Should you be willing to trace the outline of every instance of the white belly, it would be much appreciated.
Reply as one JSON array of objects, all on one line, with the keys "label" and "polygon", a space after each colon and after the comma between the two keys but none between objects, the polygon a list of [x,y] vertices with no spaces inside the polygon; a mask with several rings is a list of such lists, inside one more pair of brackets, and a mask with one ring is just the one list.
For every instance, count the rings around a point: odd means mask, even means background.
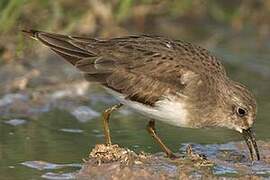
[{"label": "white belly", "polygon": [[166,96],[161,100],[156,102],[154,107],[137,102],[125,99],[125,96],[117,92],[107,88],[105,88],[108,92],[118,99],[121,103],[133,109],[139,113],[148,117],[152,119],[159,120],[166,123],[176,126],[183,127],[188,127],[187,111],[184,106],[184,103],[179,100],[180,99],[173,96]]}]

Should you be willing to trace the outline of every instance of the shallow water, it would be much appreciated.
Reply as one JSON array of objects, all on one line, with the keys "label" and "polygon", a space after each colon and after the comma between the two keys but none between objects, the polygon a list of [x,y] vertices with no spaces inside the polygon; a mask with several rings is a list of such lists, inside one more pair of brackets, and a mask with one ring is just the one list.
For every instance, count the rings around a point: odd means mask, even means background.
[{"label": "shallow water", "polygon": [[[102,125],[99,117],[103,109],[116,102],[115,100],[98,87],[81,81],[76,80],[63,86],[55,87],[54,85],[46,87],[46,92],[40,91],[44,88],[39,83],[39,89],[31,88],[21,91],[2,93],[0,97],[0,113],[1,117],[0,130],[0,152],[1,157],[0,166],[1,179],[35,179],[41,177],[47,179],[70,179],[74,178],[74,172],[80,169],[80,164],[82,164],[82,159],[87,157],[90,150],[97,143],[103,143]],[[259,105],[257,121],[255,125],[257,140],[270,140],[269,128],[270,90],[270,60],[269,49],[265,49],[255,48],[247,43],[239,47],[235,46],[235,42],[232,40],[222,45],[212,49],[215,53],[224,58],[224,63],[230,77],[247,85],[255,92]],[[194,143],[198,150],[206,153],[209,157],[216,156],[214,149],[216,148],[220,149],[230,147],[231,143],[223,146],[210,145],[235,141],[241,141],[242,137],[236,132],[223,129],[208,129],[198,130],[174,127],[161,123],[157,122],[157,130],[168,146],[177,151],[187,143]],[[137,151],[154,152],[160,152],[159,148],[152,140],[145,130],[147,119],[132,112],[128,108],[123,108],[118,112],[114,113],[111,122],[111,129],[113,142]],[[225,166],[216,166],[214,171],[218,176],[239,174],[232,167],[224,165]],[[268,176],[270,171],[268,166],[263,166],[260,164],[255,164],[254,169],[260,170],[260,174],[264,176]],[[247,151],[238,151],[247,157]],[[252,39],[246,40],[243,39],[243,43],[248,42],[253,42]],[[208,146],[200,146],[200,144],[211,144]],[[38,97],[34,94],[38,92]]]}]

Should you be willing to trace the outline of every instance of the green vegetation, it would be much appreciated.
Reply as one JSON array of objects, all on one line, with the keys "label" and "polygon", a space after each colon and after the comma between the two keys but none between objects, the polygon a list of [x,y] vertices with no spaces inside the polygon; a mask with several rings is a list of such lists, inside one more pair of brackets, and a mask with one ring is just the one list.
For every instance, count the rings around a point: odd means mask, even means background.
[{"label": "green vegetation", "polygon": [[[81,0],[76,1],[70,0],[0,0],[0,61],[8,57],[1,58],[7,49],[13,52],[17,49],[22,49],[22,38],[17,34],[21,29],[28,28],[32,28],[65,33],[75,33],[85,35],[109,36],[136,32],[153,32],[152,29],[159,30],[162,25],[162,20],[168,22],[174,22],[176,27],[184,27],[187,22],[201,24],[217,24],[226,26],[235,31],[240,31],[244,29],[253,28],[262,34],[268,34],[269,30],[270,6],[270,1],[246,1],[242,0],[236,1],[228,1],[224,0],[220,1],[212,0],[172,0],[168,1],[160,0],[117,0],[113,1],[105,0],[93,0],[89,1]],[[5,42],[9,42],[8,46]]]},{"label": "green vegetation", "polygon": [[12,28],[16,25],[16,22],[19,16],[20,16],[21,8],[20,8],[25,1],[23,0],[12,0],[8,1],[4,0],[5,1],[1,1],[0,7],[1,9],[1,13],[0,22],[1,26],[0,27],[0,31],[6,32]]},{"label": "green vegetation", "polygon": [[[113,16],[112,19],[116,19],[118,22],[122,22],[137,15],[136,10],[145,8],[144,16],[153,15],[166,15],[174,17],[180,17],[185,16],[201,18],[209,18],[222,23],[231,23],[239,18],[243,20],[243,23],[247,23],[246,19],[250,18],[249,23],[251,19],[255,24],[258,20],[266,22],[267,18],[269,18],[270,4],[268,1],[234,1],[196,0],[174,0],[170,1],[154,0],[141,0],[137,1],[131,0],[105,1],[85,1],[81,0],[77,1],[65,0],[54,1],[48,0],[2,0],[0,3],[0,33],[7,33],[11,30],[16,30],[18,26],[28,25],[46,28],[47,29],[58,27],[61,29],[65,28],[87,14],[92,13],[98,16],[97,14],[104,14],[110,12],[109,14]],[[96,13],[93,9],[98,7],[100,12]]]}]

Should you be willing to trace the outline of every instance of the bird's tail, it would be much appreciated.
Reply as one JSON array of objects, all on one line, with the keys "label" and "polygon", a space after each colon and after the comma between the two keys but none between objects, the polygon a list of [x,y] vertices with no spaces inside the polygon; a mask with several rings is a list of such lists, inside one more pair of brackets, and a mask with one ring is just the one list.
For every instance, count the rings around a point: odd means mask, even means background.
[{"label": "bird's tail", "polygon": [[82,59],[94,57],[97,56],[95,52],[86,46],[92,43],[90,42],[94,42],[98,40],[96,40],[91,38],[86,38],[69,36],[51,33],[44,32],[35,30],[22,30],[23,33],[28,36],[43,43],[45,45],[49,47],[55,52],[61,56],[66,60],[71,63],[71,64],[76,65],[76,63]]}]

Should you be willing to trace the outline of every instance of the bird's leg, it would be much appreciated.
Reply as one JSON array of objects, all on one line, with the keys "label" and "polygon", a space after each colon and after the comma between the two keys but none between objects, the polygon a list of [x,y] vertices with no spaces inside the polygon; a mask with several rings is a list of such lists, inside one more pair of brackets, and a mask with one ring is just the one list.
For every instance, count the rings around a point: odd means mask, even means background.
[{"label": "bird's leg", "polygon": [[107,109],[103,112],[103,124],[104,128],[105,142],[107,146],[110,146],[112,144],[111,139],[110,132],[109,123],[109,119],[112,112],[118,109],[122,106],[124,105],[122,104],[117,104]]},{"label": "bird's leg", "polygon": [[147,130],[149,133],[159,145],[169,158],[172,159],[176,158],[176,157],[173,153],[162,141],[158,136],[156,132],[155,125],[155,120],[151,120],[148,122],[147,129]]}]

